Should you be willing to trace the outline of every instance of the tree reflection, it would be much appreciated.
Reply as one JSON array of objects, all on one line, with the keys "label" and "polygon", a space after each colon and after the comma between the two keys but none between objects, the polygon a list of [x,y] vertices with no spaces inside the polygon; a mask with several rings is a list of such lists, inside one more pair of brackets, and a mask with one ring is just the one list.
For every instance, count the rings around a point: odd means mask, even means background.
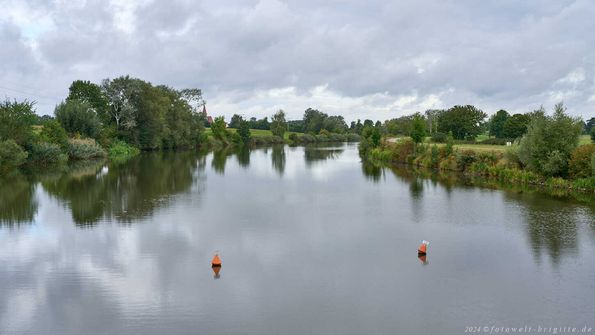
[{"label": "tree reflection", "polygon": [[232,153],[232,152],[229,148],[226,148],[222,149],[213,151],[213,155],[211,165],[214,171],[220,174],[224,174],[225,170],[226,163],[228,158]]},{"label": "tree reflection", "polygon": [[323,161],[331,159],[337,159],[344,151],[344,149],[324,147],[319,146],[315,145],[309,145],[304,148],[304,150],[306,165],[310,166],[314,163],[319,161]]},{"label": "tree reflection", "polygon": [[249,147],[247,146],[242,146],[236,150],[236,157],[239,165],[244,168],[245,168],[249,167],[250,163],[250,156],[251,152]]},{"label": "tree reflection", "polygon": [[114,218],[120,222],[129,222],[149,216],[158,208],[166,206],[173,195],[189,191],[192,184],[200,176],[194,172],[199,168],[202,160],[197,152],[161,152],[148,154],[135,158],[124,164],[106,166],[102,164],[97,164],[65,174],[55,178],[42,181],[43,188],[51,195],[64,201],[66,205],[70,207],[74,222],[78,225],[93,225],[102,218]]},{"label": "tree reflection", "polygon": [[35,185],[19,173],[0,178],[0,225],[5,225],[9,226],[18,225],[25,223],[31,223],[38,209],[38,204],[35,195]]},{"label": "tree reflection", "polygon": [[362,162],[362,172],[366,178],[372,181],[377,183],[381,180],[384,173],[383,168],[371,163],[367,162]]},{"label": "tree reflection", "polygon": [[535,258],[540,258],[543,254],[547,254],[554,265],[558,265],[560,260],[563,256],[576,254],[578,250],[577,232],[578,228],[583,222],[582,220],[588,220],[589,214],[591,218],[595,215],[592,210],[585,216],[580,213],[575,206],[569,206],[568,202],[558,200],[544,196],[538,193],[518,193],[506,192],[506,197],[522,205],[521,212],[522,217],[526,224],[525,226],[528,239],[531,245]]},{"label": "tree reflection", "polygon": [[285,146],[283,145],[274,145],[272,148],[272,156],[271,154],[272,164],[273,168],[277,171],[280,176],[282,176],[284,172],[286,164],[286,159]]}]

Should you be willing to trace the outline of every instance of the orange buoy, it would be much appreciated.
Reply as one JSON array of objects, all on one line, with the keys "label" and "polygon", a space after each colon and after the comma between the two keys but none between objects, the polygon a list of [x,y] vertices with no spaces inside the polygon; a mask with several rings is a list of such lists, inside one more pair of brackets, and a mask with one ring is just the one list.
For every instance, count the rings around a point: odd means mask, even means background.
[{"label": "orange buoy", "polygon": [[427,251],[427,245],[429,245],[429,242],[424,240],[423,240],[421,244],[418,249],[418,255],[426,255]]},{"label": "orange buoy", "polygon": [[215,255],[212,260],[212,267],[221,267],[222,263],[220,258],[218,254],[215,254]]}]

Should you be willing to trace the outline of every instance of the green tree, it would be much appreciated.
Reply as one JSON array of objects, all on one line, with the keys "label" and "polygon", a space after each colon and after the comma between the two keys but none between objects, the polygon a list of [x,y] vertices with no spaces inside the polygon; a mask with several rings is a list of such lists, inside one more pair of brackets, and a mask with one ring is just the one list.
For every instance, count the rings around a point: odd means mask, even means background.
[{"label": "green tree", "polygon": [[71,100],[60,103],[55,109],[55,115],[56,119],[67,132],[71,135],[78,134],[94,138],[97,136],[101,128],[101,123],[96,112],[88,103],[75,100]]},{"label": "green tree", "polygon": [[582,131],[582,127],[581,120],[567,115],[566,109],[561,102],[555,106],[553,116],[548,116],[540,111],[534,114],[529,125],[527,133],[521,140],[519,147],[519,159],[527,168],[547,176],[566,176],[568,171],[568,163],[571,153],[578,145],[580,135]]},{"label": "green tree", "polygon": [[346,132],[348,128],[343,116],[327,116],[323,121],[322,129],[324,129],[332,133],[337,133],[342,134]]},{"label": "green tree", "polygon": [[243,144],[246,145],[250,144],[251,140],[251,134],[249,124],[250,123],[244,120],[240,120],[237,132],[241,139]]},{"label": "green tree", "polygon": [[0,141],[0,173],[5,173],[14,169],[21,165],[26,161],[28,154],[24,151],[22,147],[17,144],[14,140],[10,139],[4,141]]},{"label": "green tree", "polygon": [[229,128],[239,128],[240,124],[243,120],[242,116],[238,115],[239,114],[234,114],[231,119],[228,125]]},{"label": "green tree", "polygon": [[499,110],[490,118],[489,123],[489,129],[490,135],[494,136],[497,138],[504,138],[504,128],[505,124],[510,117],[507,111],[503,110]]},{"label": "green tree", "polygon": [[93,108],[103,121],[107,123],[110,119],[108,111],[108,102],[107,98],[99,85],[97,85],[89,81],[77,80],[69,86],[69,94],[65,101],[77,100],[89,104]]},{"label": "green tree", "polygon": [[452,132],[455,139],[463,140],[464,139],[473,139],[482,132],[482,124],[487,115],[482,111],[471,105],[461,106],[457,105],[440,114],[438,121],[438,130],[445,133]]},{"label": "green tree", "polygon": [[502,134],[504,138],[520,138],[526,133],[528,125],[530,121],[530,116],[526,114],[514,114],[506,120],[503,127]]},{"label": "green tree", "polygon": [[7,100],[0,102],[0,141],[10,140],[8,139],[14,140],[17,144],[22,146],[29,143],[33,135],[32,125],[35,123],[36,117],[34,110],[34,102],[30,102],[26,100],[21,102]]},{"label": "green tree", "polygon": [[283,138],[285,133],[287,130],[287,122],[285,118],[285,114],[283,110],[279,110],[278,112],[273,115],[270,127],[270,129],[273,135]]},{"label": "green tree", "polygon": [[426,122],[423,117],[418,112],[414,117],[412,125],[412,129],[410,135],[410,136],[416,144],[421,143],[424,139],[426,135]]},{"label": "green tree", "polygon": [[223,116],[218,116],[220,117],[216,117],[211,125],[211,129],[213,136],[217,139],[221,140],[225,140],[227,136],[226,126],[225,121]]},{"label": "green tree", "polygon": [[116,128],[118,131],[122,130],[127,131],[136,126],[136,118],[137,112],[136,108],[133,104],[133,98],[139,94],[139,85],[140,80],[133,79],[128,76],[123,76],[112,80],[108,79],[103,80],[102,83],[101,88],[107,99],[108,103],[108,111],[110,119],[116,124]]},{"label": "green tree", "polygon": [[323,127],[324,120],[329,116],[315,109],[309,108],[304,112],[303,118],[304,124],[304,132],[318,134]]},{"label": "green tree", "polygon": [[593,142],[595,142],[595,127],[591,127],[590,135],[592,143]]},{"label": "green tree", "polygon": [[62,127],[58,121],[53,120],[45,123],[40,134],[41,141],[60,145],[63,149],[68,147],[68,136],[66,130]]}]

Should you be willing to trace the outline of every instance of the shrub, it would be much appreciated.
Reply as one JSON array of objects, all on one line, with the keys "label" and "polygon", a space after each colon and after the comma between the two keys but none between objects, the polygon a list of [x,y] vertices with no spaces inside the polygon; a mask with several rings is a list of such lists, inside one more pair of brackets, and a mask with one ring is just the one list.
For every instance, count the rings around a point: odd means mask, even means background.
[{"label": "shrub", "polygon": [[456,155],[457,162],[457,166],[460,171],[464,171],[468,169],[471,165],[471,164],[475,162],[477,158],[476,156],[476,152],[471,150],[464,150],[460,152],[459,152],[457,156]]},{"label": "shrub", "polygon": [[432,168],[438,167],[439,161],[439,151],[437,146],[435,145],[433,145],[431,149],[431,161],[430,163]]},{"label": "shrub", "polygon": [[574,179],[581,178],[587,178],[595,175],[594,174],[595,166],[592,165],[595,161],[595,144],[590,144],[588,145],[583,145],[578,147],[572,152],[571,157],[569,163],[569,171],[570,177]]},{"label": "shrub", "polygon": [[22,147],[17,144],[14,140],[7,140],[0,143],[0,173],[11,171],[21,165],[25,162],[28,155],[23,149]]},{"label": "shrub", "polygon": [[586,178],[582,178],[578,179],[573,182],[573,187],[580,189],[590,190],[595,191],[595,175],[594,177]]},{"label": "shrub", "polygon": [[406,162],[408,156],[413,155],[414,149],[414,145],[413,141],[407,139],[399,142],[394,145],[392,151],[392,158],[394,161],[401,162]]},{"label": "shrub", "polygon": [[90,104],[75,99],[60,103],[55,110],[56,119],[69,134],[73,135],[77,133],[84,136],[95,138],[99,133],[101,129],[101,123],[97,114]]},{"label": "shrub", "polygon": [[70,159],[75,160],[84,160],[98,158],[102,158],[106,156],[105,150],[100,146],[92,139],[74,139],[70,141],[68,147],[68,155]]},{"label": "shrub", "polygon": [[346,140],[349,142],[356,142],[360,141],[360,136],[357,134],[354,133],[350,133],[346,135]]},{"label": "shrub", "polygon": [[510,163],[516,167],[522,167],[522,163],[519,156],[519,151],[518,146],[512,146],[508,148],[507,148],[504,155],[505,159]]},{"label": "shrub", "polygon": [[29,161],[37,165],[43,166],[47,166],[64,163],[68,160],[68,156],[64,153],[62,151],[59,145],[50,143],[40,142],[42,143],[36,143],[31,146]]},{"label": "shrub", "polygon": [[19,145],[24,146],[29,143],[33,134],[33,130],[32,126],[36,120],[36,116],[34,110],[34,103],[26,101],[23,102],[11,101],[7,99],[3,102],[0,102],[0,140],[7,140],[12,139]]},{"label": "shrub", "polygon": [[447,170],[454,171],[457,169],[457,165],[456,158],[453,156],[448,156],[448,157],[440,162],[439,165],[440,170]]},{"label": "shrub", "polygon": [[448,135],[442,132],[434,132],[431,137],[431,141],[437,143],[446,143]]},{"label": "shrub", "polygon": [[109,148],[108,153],[110,160],[121,161],[128,159],[137,155],[141,152],[139,149],[123,141],[119,140],[115,140]]},{"label": "shrub", "polygon": [[56,144],[60,146],[65,149],[67,148],[69,144],[68,140],[68,136],[64,128],[60,124],[60,123],[54,120],[50,120],[52,121],[47,121],[44,125],[42,130],[40,134],[40,140],[44,142]]},{"label": "shrub", "polygon": [[507,142],[513,142],[514,140],[515,139],[505,138],[488,138],[490,139],[486,139],[479,142],[477,142],[481,144],[494,145],[506,145]]}]

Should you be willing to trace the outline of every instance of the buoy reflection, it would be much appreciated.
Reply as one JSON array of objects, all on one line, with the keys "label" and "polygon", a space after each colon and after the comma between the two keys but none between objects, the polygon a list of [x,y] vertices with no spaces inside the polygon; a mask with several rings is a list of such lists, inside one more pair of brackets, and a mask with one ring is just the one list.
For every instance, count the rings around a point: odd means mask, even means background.
[{"label": "buoy reflection", "polygon": [[418,258],[421,262],[423,266],[428,265],[427,256],[427,255],[423,254],[425,255],[418,255]]},{"label": "buoy reflection", "polygon": [[218,279],[220,278],[220,274],[221,266],[219,265],[220,266],[213,265],[212,267],[214,274],[214,279]]}]

